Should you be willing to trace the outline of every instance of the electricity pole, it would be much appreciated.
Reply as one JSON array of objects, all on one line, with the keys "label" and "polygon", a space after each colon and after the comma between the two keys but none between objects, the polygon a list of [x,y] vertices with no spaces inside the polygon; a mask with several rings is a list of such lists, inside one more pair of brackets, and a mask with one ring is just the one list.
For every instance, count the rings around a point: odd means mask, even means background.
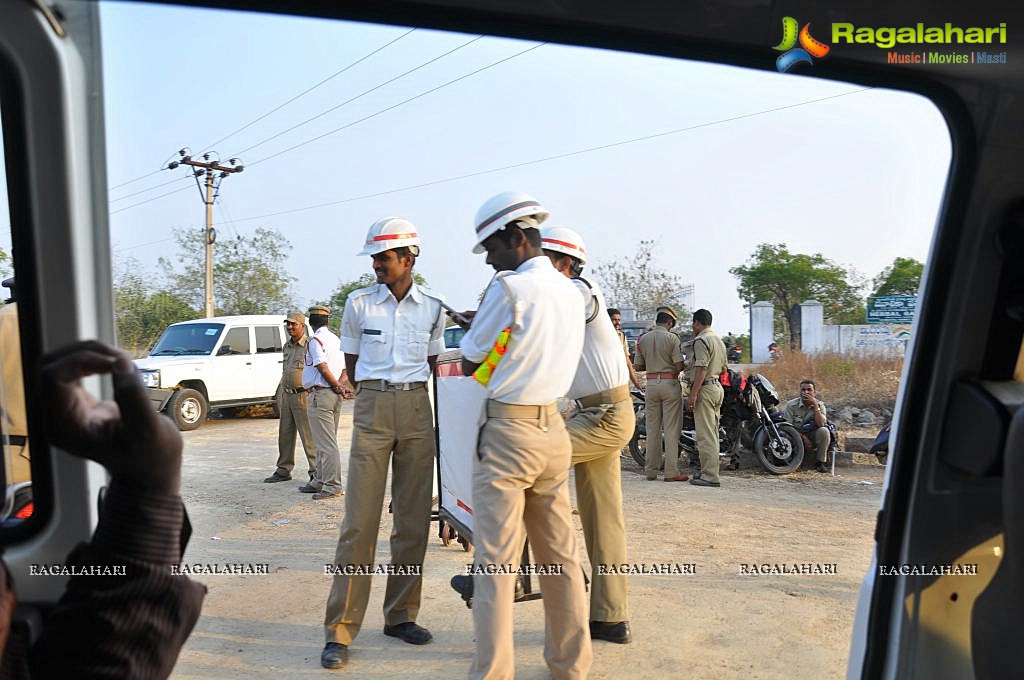
[{"label": "electricity pole", "polygon": [[[173,170],[183,164],[197,168],[193,172],[206,208],[206,224],[204,233],[205,257],[205,288],[204,317],[214,317],[213,290],[213,247],[217,234],[213,228],[213,205],[218,195],[221,181],[230,174],[243,171],[244,167],[235,157],[229,160],[230,166],[221,165],[219,161],[210,161],[213,152],[207,152],[202,155],[203,161],[194,160],[188,153],[186,148],[179,151],[182,160],[170,162],[166,167]],[[205,192],[200,184],[199,177],[205,175]]]}]

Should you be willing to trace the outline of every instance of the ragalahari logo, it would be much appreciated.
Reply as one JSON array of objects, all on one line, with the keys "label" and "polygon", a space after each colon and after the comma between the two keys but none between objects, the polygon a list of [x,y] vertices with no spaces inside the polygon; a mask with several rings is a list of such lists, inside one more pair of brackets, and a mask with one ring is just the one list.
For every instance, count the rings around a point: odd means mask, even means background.
[{"label": "ragalahari logo", "polygon": [[[803,62],[813,65],[813,58],[821,59],[826,56],[830,50],[829,46],[813,38],[809,32],[809,23],[805,25],[798,31],[799,25],[795,18],[787,16],[782,19],[783,29],[783,41],[772,49],[784,52],[776,60],[777,68],[780,73],[784,73],[797,64]],[[796,47],[798,39],[800,46]]]}]

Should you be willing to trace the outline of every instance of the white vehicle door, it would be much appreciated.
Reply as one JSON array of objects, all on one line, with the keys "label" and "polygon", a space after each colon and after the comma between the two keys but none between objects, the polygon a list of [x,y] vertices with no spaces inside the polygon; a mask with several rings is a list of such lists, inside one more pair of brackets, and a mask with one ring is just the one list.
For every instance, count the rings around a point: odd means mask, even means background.
[{"label": "white vehicle door", "polygon": [[273,397],[281,380],[283,356],[283,326],[280,324],[275,326],[267,325],[258,325],[254,327],[254,333],[255,343],[254,347],[252,379],[252,394],[254,398]]},{"label": "white vehicle door", "polygon": [[212,404],[228,400],[244,400],[252,397],[256,390],[254,383],[255,368],[254,364],[255,360],[252,325],[230,326],[225,330],[209,362],[207,387],[209,400]]}]

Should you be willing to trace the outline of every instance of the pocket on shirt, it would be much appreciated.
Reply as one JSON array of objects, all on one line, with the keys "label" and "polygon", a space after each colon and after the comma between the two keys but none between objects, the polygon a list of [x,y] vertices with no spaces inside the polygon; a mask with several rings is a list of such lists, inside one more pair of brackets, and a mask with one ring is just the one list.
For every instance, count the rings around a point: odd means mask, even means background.
[{"label": "pocket on shirt", "polygon": [[409,334],[409,339],[403,348],[403,353],[405,360],[411,363],[425,362],[427,354],[427,349],[430,337],[430,332],[415,331]]},{"label": "pocket on shirt", "polygon": [[368,334],[364,333],[361,338],[360,347],[360,356],[365,357],[367,361],[377,364],[388,360],[388,347],[387,336],[383,332],[375,334]]}]

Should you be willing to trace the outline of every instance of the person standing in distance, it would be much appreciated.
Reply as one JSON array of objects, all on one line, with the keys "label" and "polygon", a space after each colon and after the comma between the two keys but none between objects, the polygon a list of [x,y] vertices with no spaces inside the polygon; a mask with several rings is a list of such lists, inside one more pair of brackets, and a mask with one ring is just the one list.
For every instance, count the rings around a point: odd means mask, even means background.
[{"label": "person standing in distance", "polygon": [[[356,392],[344,514],[334,561],[335,568],[373,564],[389,463],[392,469],[392,496],[394,524],[390,540],[391,566],[401,568],[388,576],[384,602],[385,634],[419,646],[433,640],[429,630],[415,623],[420,607],[423,562],[429,531],[435,451],[432,410],[426,386],[438,354],[444,351],[445,314],[438,298],[413,282],[413,268],[422,243],[412,222],[391,216],[375,222],[370,228],[361,255],[370,255],[377,284],[351,292],[344,308],[341,330],[341,344],[348,374],[355,377]],[[324,614],[326,642],[320,661],[325,668],[340,668],[347,663],[348,647],[360,630],[370,595],[371,575],[335,574]]]},{"label": "person standing in distance", "polygon": [[[545,615],[545,660],[555,680],[585,679],[592,662],[583,576],[578,559],[568,491],[568,474],[571,462],[571,441],[555,401],[568,392],[581,356],[584,334],[582,297],[571,283],[556,271],[542,251],[538,226],[549,214],[532,196],[508,191],[489,199],[476,214],[474,253],[487,252],[486,262],[498,272],[485,292],[481,305],[461,342],[463,375],[470,375],[480,368],[498,339],[509,329],[503,355],[489,373],[485,411],[478,439],[472,486],[475,556],[473,616],[476,648],[468,676],[477,680],[514,677],[513,608],[515,582],[526,533],[538,564],[561,565],[561,573],[539,575]],[[500,565],[502,573],[486,574]]]},{"label": "person standing in distance", "polygon": [[726,350],[722,341],[711,329],[712,313],[705,309],[698,309],[692,316],[693,346],[694,359],[689,369],[691,388],[686,404],[687,410],[693,411],[696,430],[697,446],[702,470],[690,480],[691,484],[709,487],[719,487],[719,455],[720,445],[719,436],[720,410],[724,397],[724,390],[719,381],[719,376],[727,367]]},{"label": "person standing in distance", "polygon": [[309,339],[306,332],[306,318],[301,312],[293,311],[284,320],[288,339],[283,348],[281,399],[278,405],[279,415],[279,434],[278,441],[279,455],[275,472],[263,482],[272,483],[290,480],[294,462],[296,435],[300,438],[307,459],[309,480],[313,479],[316,472],[316,447],[310,427],[307,406],[307,396],[302,384],[302,375],[306,350]]},{"label": "person standing in distance", "polygon": [[340,454],[337,444],[337,431],[343,397],[351,397],[351,391],[345,385],[347,378],[339,338],[327,328],[330,311],[326,306],[316,305],[309,308],[309,321],[314,333],[307,344],[302,377],[304,389],[308,392],[307,411],[317,451],[316,475],[306,484],[298,489],[304,493],[312,493],[315,500],[322,500],[343,494],[340,475]]},{"label": "person standing in distance", "polygon": [[577,501],[590,563],[593,567],[589,625],[591,638],[622,644],[631,642],[626,574],[602,574],[599,566],[627,564],[619,453],[633,435],[635,420],[629,389],[628,359],[620,350],[621,344],[611,320],[605,312],[606,306],[601,290],[580,276],[587,258],[583,239],[576,231],[563,227],[549,227],[541,231],[542,247],[555,269],[571,280],[585,303],[585,330],[582,356],[567,397],[577,401],[579,408],[566,422],[571,441]]},{"label": "person standing in distance", "polygon": [[664,456],[664,482],[685,481],[689,478],[678,469],[682,398],[679,377],[683,362],[679,338],[670,331],[675,326],[677,317],[675,311],[666,306],[658,307],[655,328],[641,336],[637,343],[638,368],[646,371],[647,388],[645,395],[645,408],[647,431],[647,448],[645,466],[646,480],[652,481],[656,480]]},{"label": "person standing in distance", "polygon": [[623,351],[625,355],[631,383],[638,389],[644,389],[635,371],[634,365],[629,353],[628,342],[625,334],[621,328],[621,311],[616,308],[608,308],[607,312],[621,343]]}]

